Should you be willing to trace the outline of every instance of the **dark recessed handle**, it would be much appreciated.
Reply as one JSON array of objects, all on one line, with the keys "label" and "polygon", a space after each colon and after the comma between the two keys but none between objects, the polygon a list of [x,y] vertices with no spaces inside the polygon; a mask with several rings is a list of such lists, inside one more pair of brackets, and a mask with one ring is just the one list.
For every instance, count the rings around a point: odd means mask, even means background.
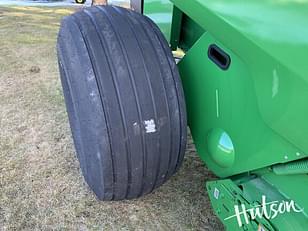
[{"label": "dark recessed handle", "polygon": [[208,55],[209,59],[210,59],[217,65],[221,68],[221,69],[226,70],[228,69],[231,63],[231,59],[229,55],[216,45],[214,44],[213,44],[209,46],[208,51]]}]

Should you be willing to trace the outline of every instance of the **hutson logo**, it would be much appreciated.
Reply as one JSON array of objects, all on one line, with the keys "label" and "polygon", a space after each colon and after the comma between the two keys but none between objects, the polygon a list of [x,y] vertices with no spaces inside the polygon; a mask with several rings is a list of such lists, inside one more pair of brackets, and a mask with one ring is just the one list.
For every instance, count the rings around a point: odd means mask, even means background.
[{"label": "hutson logo", "polygon": [[235,214],[224,219],[224,220],[228,220],[236,217],[239,227],[242,227],[244,223],[248,225],[250,220],[249,217],[254,221],[257,217],[258,218],[262,219],[263,217],[269,220],[274,218],[281,214],[293,212],[298,213],[303,212],[303,209],[300,209],[296,208],[295,203],[293,200],[287,201],[281,200],[283,201],[275,201],[267,202],[266,200],[266,196],[262,195],[262,201],[261,205],[258,205],[251,208],[246,208],[245,204],[237,205],[234,206],[234,208]]}]

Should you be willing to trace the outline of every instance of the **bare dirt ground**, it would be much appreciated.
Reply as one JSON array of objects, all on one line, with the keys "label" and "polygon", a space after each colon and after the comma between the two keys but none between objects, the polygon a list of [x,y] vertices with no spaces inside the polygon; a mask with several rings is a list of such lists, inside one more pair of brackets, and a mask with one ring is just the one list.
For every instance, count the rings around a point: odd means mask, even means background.
[{"label": "bare dirt ground", "polygon": [[185,160],[182,168],[172,179],[153,193],[137,200],[118,202],[99,202],[89,190],[81,176],[78,162],[76,158],[68,124],[58,72],[55,48],[56,37],[59,26],[60,19],[75,10],[71,8],[1,7],[0,12],[0,230],[182,230],[223,230],[222,226],[213,214],[204,186],[205,181],[215,178],[204,166],[197,156],[193,145],[190,139]]}]

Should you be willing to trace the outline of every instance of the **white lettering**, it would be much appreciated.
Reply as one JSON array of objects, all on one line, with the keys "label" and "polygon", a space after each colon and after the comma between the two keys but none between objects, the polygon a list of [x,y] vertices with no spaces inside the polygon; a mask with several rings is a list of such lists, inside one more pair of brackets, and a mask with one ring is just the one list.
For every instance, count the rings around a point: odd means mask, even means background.
[{"label": "white lettering", "polygon": [[247,210],[245,204],[238,205],[234,205],[234,210],[235,214],[224,219],[225,220],[227,220],[236,217],[239,227],[243,227],[243,222],[242,217],[244,217],[244,222],[249,225],[249,217],[253,220],[257,219],[257,218],[261,219],[264,217],[267,219],[273,219],[279,215],[280,214],[288,213],[292,212],[299,213],[303,211],[303,209],[300,209],[296,208],[295,203],[293,200],[287,201],[282,200],[281,202],[278,201],[266,202],[266,196],[263,195],[261,201],[261,205],[258,205],[248,209]]}]

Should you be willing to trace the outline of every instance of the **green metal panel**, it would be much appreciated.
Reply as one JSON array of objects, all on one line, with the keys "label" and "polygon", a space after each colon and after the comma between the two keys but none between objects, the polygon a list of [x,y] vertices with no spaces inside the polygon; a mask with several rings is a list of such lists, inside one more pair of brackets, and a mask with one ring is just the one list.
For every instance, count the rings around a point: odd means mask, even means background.
[{"label": "green metal panel", "polygon": [[203,28],[200,26],[188,16],[184,14],[181,22],[181,32],[179,38],[179,42],[178,46],[182,49],[186,51],[188,51],[195,43],[205,32],[204,28]]},{"label": "green metal panel", "polygon": [[[175,5],[208,31],[189,51],[179,65],[187,101],[189,122],[198,151],[209,167],[219,176],[223,177],[267,166],[272,164],[286,162],[306,157],[308,152],[308,125],[305,121],[308,110],[306,100],[308,96],[308,76],[304,74],[308,65],[301,65],[296,61],[306,58],[302,50],[297,56],[290,57],[286,60],[287,55],[282,55],[298,46],[308,52],[306,45],[302,41],[297,45],[292,41],[285,41],[283,50],[280,44],[281,38],[269,32],[269,28],[265,27],[264,31],[273,37],[265,38],[259,25],[254,20],[260,19],[252,6],[256,6],[257,2],[241,4],[237,1],[184,1],[174,0]],[[234,149],[234,162],[228,166],[219,165],[217,159],[224,159],[224,155],[219,156],[218,152],[207,153],[210,146],[222,147],[218,141],[214,142],[211,135],[222,130],[220,142],[224,142],[223,136],[229,135]],[[224,71],[207,58],[207,50],[210,44],[217,44],[230,55],[232,61],[229,70]],[[288,15],[281,4],[263,0],[259,5],[262,9],[266,6],[274,11],[279,10],[286,18],[290,18],[294,14]],[[250,17],[244,22],[248,25],[246,31],[240,16],[248,10]],[[303,18],[303,11],[298,4],[299,14],[295,15],[298,20],[304,20],[308,25],[308,20]],[[251,33],[250,27],[258,28],[259,33]],[[239,11],[233,10],[233,18],[229,8],[235,9],[239,7]],[[276,19],[272,19],[271,24],[277,23]],[[228,18],[222,13],[228,11]],[[302,31],[295,31],[299,35]],[[266,19],[271,19],[267,14]]]},{"label": "green metal panel", "polygon": [[[260,113],[253,77],[246,62],[233,52],[227,48],[209,33],[205,33],[196,44],[192,47],[179,64],[179,68],[182,79],[187,103],[189,124],[198,152],[201,157],[212,171],[219,176],[224,177],[260,168],[277,163],[289,161],[298,158],[297,152],[302,153],[302,151],[276,133],[266,125]],[[207,49],[212,44],[216,44],[224,50],[230,55],[232,61],[230,67],[227,71],[222,70],[208,58]],[[230,137],[234,150],[234,154],[233,161],[228,165],[221,164],[218,159],[224,162],[224,158],[229,158],[229,153],[219,154],[219,149],[217,152],[213,149],[222,147],[222,143],[227,141],[227,136]],[[218,133],[221,133],[222,140],[217,139]],[[214,150],[209,153],[209,149]]]},{"label": "green metal panel", "polygon": [[175,50],[179,47],[185,50],[189,50],[189,49],[205,31],[201,26],[195,22],[189,17],[176,7],[168,0],[144,0],[144,14],[151,18],[159,27],[167,39],[170,43],[172,50]]},{"label": "green metal panel", "polygon": [[[212,204],[216,213],[224,223],[228,230],[257,230],[259,223],[268,230],[306,230],[308,224],[307,212],[284,214],[270,221],[263,219],[254,221],[241,229],[234,220],[225,221],[224,218],[232,213],[234,205],[243,203],[250,207],[260,203],[262,195],[266,195],[269,200],[294,200],[299,208],[308,208],[308,196],[307,198],[308,181],[306,161],[293,163],[286,165],[275,165],[302,159],[308,157],[308,124],[306,120],[308,112],[308,67],[307,63],[308,45],[308,0],[295,1],[253,0],[249,1],[235,0],[171,0],[175,6],[172,27],[172,48],[187,44],[187,53],[178,65],[183,82],[188,112],[189,124],[198,153],[212,171],[220,177],[230,177],[230,179],[208,182],[207,186]],[[208,49],[213,43],[231,57],[231,64],[227,70],[223,70],[208,57]],[[215,195],[216,188],[221,194],[218,200]],[[151,17],[163,28],[158,18]]]},{"label": "green metal panel", "polygon": [[158,25],[162,32],[165,36],[168,42],[169,41],[170,41],[171,28],[173,5],[169,0],[144,0],[144,6],[143,13],[150,18]]},{"label": "green metal panel", "polygon": [[266,219],[262,219],[258,218],[254,220],[250,220],[247,224],[242,216],[240,217],[242,222],[241,227],[236,217],[233,217],[235,213],[234,205],[241,206],[243,204],[246,208],[250,208],[254,206],[253,201],[251,201],[243,195],[243,192],[239,189],[237,185],[229,179],[222,180],[209,182],[208,182],[206,186],[215,213],[220,219],[225,226],[228,231],[242,230],[249,231],[257,231],[259,226],[266,227],[266,231],[274,231],[275,229]]},{"label": "green metal panel", "polygon": [[184,14],[181,10],[174,6],[173,13],[172,21],[171,36],[171,42],[170,40],[172,50],[177,50],[175,49],[180,48],[184,50],[184,51],[188,51],[201,36],[201,35],[205,33],[205,30],[188,16]]},{"label": "green metal panel", "polygon": [[[260,176],[254,175],[247,177],[243,176],[237,180],[231,181],[231,179],[208,182],[207,185],[207,189],[215,212],[224,224],[228,230],[257,230],[258,226],[261,225],[267,230],[294,231],[304,231],[308,225],[308,219],[307,214],[303,208],[308,206],[307,199],[300,200],[304,198],[302,192],[298,193],[297,190],[301,185],[299,184],[307,184],[308,177],[303,175],[296,176],[290,176],[294,179],[287,179],[287,177],[278,176],[268,171],[266,174]],[[239,216],[242,226],[241,228],[235,214],[235,205],[239,207],[239,211],[243,212],[242,204],[244,204],[246,209],[257,208],[262,204],[262,196],[266,196],[264,199],[267,204],[265,208],[269,216],[274,215],[274,212],[271,210],[270,203],[275,202],[277,204],[288,202],[289,204],[291,200],[296,201],[295,207],[297,212],[292,209],[286,213],[287,210],[272,219],[267,220],[265,217],[253,219],[249,218],[247,224],[243,213]],[[263,207],[259,207],[261,212]],[[248,210],[248,216],[250,215]],[[277,206],[275,209],[278,210]]]},{"label": "green metal panel", "polygon": [[[276,164],[288,162],[308,157],[308,123],[306,123],[308,91],[308,65],[305,64],[308,52],[308,16],[308,1],[247,1],[187,1],[173,0],[175,6],[200,25],[206,31],[187,53],[179,64],[180,71],[183,82],[188,111],[189,124],[198,152],[209,168],[221,178],[247,172],[251,175],[251,171]],[[253,222],[241,229],[235,221],[223,220],[236,204],[243,203],[252,206],[259,202],[264,194],[270,200],[294,200],[298,207],[304,209],[308,207],[308,198],[306,194],[308,187],[307,174],[279,175],[267,170],[255,172],[257,178],[253,180],[245,180],[245,176],[237,178],[242,182],[243,192],[239,187],[235,178],[208,183],[208,191],[216,213],[229,230],[257,230],[257,225],[261,224],[268,230],[306,230],[308,219],[306,211],[299,213],[286,213],[270,221],[265,220]],[[211,44],[215,44],[227,53],[231,58],[231,64],[228,70],[223,70],[208,58],[207,50]],[[283,166],[285,170],[278,174],[290,174],[289,168],[297,167],[296,173],[306,172],[301,162],[285,166],[280,164],[272,169]],[[214,196],[214,188],[219,188],[223,195],[218,201]]]},{"label": "green metal panel", "polygon": [[304,212],[303,212],[306,217],[305,222],[303,227],[308,227],[308,210],[307,212],[308,204],[307,190],[308,186],[308,178],[307,174],[290,175],[278,176],[271,172],[269,172],[262,175],[260,175],[265,181],[274,186],[286,197],[292,199],[296,202],[298,206],[304,210]]}]

